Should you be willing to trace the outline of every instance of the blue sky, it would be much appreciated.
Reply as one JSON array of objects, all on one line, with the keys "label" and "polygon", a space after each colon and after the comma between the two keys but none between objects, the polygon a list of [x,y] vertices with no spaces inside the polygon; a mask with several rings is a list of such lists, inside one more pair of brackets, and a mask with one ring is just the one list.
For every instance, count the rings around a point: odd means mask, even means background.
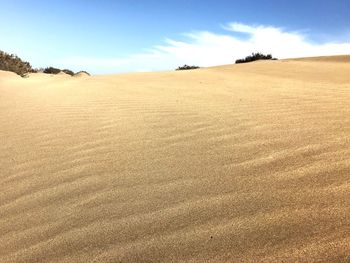
[{"label": "blue sky", "polygon": [[321,0],[263,0],[259,1],[233,0],[229,1],[187,0],[128,0],[122,1],[92,0],[88,1],[76,0],[47,1],[31,0],[0,0],[0,50],[16,54],[32,63],[36,67],[54,66],[76,70],[84,69],[98,74],[105,73],[137,71],[168,70],[185,63],[206,66],[229,63],[252,52],[258,51],[269,52],[281,58],[313,55],[350,54],[350,19],[348,13],[350,9],[350,0],[329,1]]}]

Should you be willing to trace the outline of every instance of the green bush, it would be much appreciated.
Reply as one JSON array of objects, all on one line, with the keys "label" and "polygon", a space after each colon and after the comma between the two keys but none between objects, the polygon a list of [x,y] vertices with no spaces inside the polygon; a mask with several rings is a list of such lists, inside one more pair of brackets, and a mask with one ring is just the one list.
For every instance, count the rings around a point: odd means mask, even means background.
[{"label": "green bush", "polygon": [[13,54],[9,54],[0,50],[0,70],[9,71],[13,72],[23,77],[24,76],[28,73],[35,72],[36,72],[32,67],[29,62],[22,61],[19,57]]},{"label": "green bush", "polygon": [[80,71],[76,73],[73,75],[78,75],[79,73],[83,73],[88,75],[89,76],[91,75],[86,71]]},{"label": "green bush", "polygon": [[179,67],[176,69],[177,71],[180,70],[189,70],[201,68],[197,66],[190,66],[185,64],[184,66]]},{"label": "green bush", "polygon": [[13,54],[9,54],[0,50],[0,70],[13,72],[23,77],[28,77],[27,73],[33,73],[42,72],[48,74],[57,74],[61,72],[63,72],[71,76],[81,73],[86,73],[84,74],[90,75],[88,72],[84,71],[77,72],[76,74],[71,70],[67,69],[62,70],[54,67],[49,67],[42,69],[33,69],[29,62],[22,61],[19,57]]},{"label": "green bush", "polygon": [[49,68],[45,68],[43,72],[43,73],[50,74],[57,74],[61,72],[61,70],[57,68],[51,67],[47,67]]},{"label": "green bush", "polygon": [[252,53],[252,55],[250,56],[248,56],[243,59],[237,59],[235,63],[237,64],[242,63],[246,63],[255,61],[260,60],[276,60],[276,58],[273,58],[271,54],[265,55],[261,53]]},{"label": "green bush", "polygon": [[68,69],[65,69],[61,71],[71,76],[74,76],[76,74],[74,72]]}]

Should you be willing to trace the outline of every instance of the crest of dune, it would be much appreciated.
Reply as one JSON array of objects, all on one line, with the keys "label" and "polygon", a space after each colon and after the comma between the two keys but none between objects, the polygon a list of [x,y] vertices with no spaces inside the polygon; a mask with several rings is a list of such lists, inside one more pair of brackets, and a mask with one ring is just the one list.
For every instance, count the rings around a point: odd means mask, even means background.
[{"label": "crest of dune", "polygon": [[81,71],[77,73],[73,76],[76,77],[88,77],[89,75],[89,74],[83,71]]}]

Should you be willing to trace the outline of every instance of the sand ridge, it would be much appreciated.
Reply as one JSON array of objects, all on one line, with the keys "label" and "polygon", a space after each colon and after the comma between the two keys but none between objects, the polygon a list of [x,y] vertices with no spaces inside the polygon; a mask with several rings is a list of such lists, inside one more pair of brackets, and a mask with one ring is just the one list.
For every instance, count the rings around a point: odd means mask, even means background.
[{"label": "sand ridge", "polygon": [[270,61],[178,72],[146,73],[68,78],[37,75],[24,79],[0,71],[0,262],[297,262],[346,262],[350,260],[350,74],[350,64],[329,61],[325,63],[318,61]]}]

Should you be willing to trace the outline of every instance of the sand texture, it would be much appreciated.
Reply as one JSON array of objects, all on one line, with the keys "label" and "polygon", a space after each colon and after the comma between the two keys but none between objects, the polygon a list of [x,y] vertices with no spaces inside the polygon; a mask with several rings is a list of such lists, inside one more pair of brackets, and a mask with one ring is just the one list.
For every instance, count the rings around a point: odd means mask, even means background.
[{"label": "sand texture", "polygon": [[329,58],[258,62],[187,71],[96,76],[78,78],[62,75],[33,74],[23,79],[11,73],[0,71],[0,262],[270,262],[350,262],[350,59],[346,56]]}]

